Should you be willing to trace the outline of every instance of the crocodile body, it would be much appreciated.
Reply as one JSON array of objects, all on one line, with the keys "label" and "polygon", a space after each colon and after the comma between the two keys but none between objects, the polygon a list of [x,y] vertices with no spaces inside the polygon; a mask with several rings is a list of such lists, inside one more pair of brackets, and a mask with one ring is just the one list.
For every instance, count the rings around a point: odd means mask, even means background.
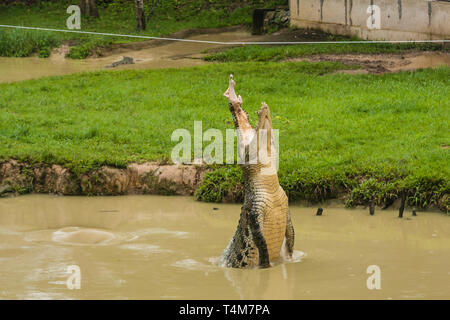
[{"label": "crocodile body", "polygon": [[106,68],[113,68],[117,67],[121,65],[132,64],[134,64],[134,60],[133,58],[124,56],[122,60],[114,62],[110,65],[106,66]]},{"label": "crocodile body", "polygon": [[[230,76],[229,88],[224,95],[229,99],[229,106],[235,125],[238,130],[238,148],[245,158],[241,165],[244,179],[244,201],[237,229],[234,236],[223,253],[220,259],[221,264],[228,267],[240,268],[269,267],[270,263],[280,258],[284,241],[286,257],[292,257],[294,238],[294,232],[288,207],[288,199],[284,191],[279,184],[277,173],[275,166],[277,158],[272,131],[272,125],[269,108],[264,102],[258,114],[258,126],[254,131],[249,123],[247,114],[241,107],[243,99],[234,92],[235,83],[231,74]],[[263,148],[267,148],[267,158],[264,162],[258,157],[257,161],[250,161],[250,143],[256,143],[258,152]],[[260,131],[264,131],[266,135],[259,135]],[[266,143],[262,140],[266,139]]]}]

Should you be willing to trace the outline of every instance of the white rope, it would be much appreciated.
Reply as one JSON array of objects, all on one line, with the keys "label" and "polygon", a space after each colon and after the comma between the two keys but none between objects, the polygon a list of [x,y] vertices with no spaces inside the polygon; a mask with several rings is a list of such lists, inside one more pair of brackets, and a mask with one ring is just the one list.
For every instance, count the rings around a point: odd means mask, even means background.
[{"label": "white rope", "polygon": [[396,44],[397,43],[448,43],[450,40],[383,40],[361,41],[294,41],[278,42],[274,41],[260,42],[237,42],[231,41],[231,42],[203,40],[185,39],[176,38],[158,37],[149,36],[131,35],[121,34],[105,33],[85,31],[57,29],[21,26],[7,25],[0,25],[0,27],[33,30],[60,32],[70,33],[87,34],[108,36],[147,39],[160,40],[175,41],[188,42],[212,44],[231,45],[276,45],[309,44],[365,44],[388,43]]}]

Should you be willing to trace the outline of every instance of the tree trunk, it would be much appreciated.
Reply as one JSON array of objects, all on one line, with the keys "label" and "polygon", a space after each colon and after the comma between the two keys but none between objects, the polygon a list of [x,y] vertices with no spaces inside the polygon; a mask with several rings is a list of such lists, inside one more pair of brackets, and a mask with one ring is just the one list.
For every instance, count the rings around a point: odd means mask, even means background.
[{"label": "tree trunk", "polygon": [[98,9],[96,4],[96,0],[79,0],[79,6],[81,10],[81,11],[84,15],[93,17],[98,18],[99,18],[99,14]]},{"label": "tree trunk", "polygon": [[138,31],[145,30],[146,26],[145,12],[144,7],[144,0],[135,0],[136,17],[136,21],[137,23],[136,28]]}]

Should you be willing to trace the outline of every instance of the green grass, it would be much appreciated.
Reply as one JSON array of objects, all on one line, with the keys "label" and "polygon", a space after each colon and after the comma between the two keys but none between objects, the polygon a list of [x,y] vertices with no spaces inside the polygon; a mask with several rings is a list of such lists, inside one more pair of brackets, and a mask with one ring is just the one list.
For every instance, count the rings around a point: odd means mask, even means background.
[{"label": "green grass", "polygon": [[431,51],[438,50],[449,50],[444,48],[439,44],[404,43],[406,44],[372,44],[356,43],[354,44],[317,44],[311,45],[307,44],[301,45],[267,46],[252,45],[233,48],[225,51],[209,54],[203,58],[207,61],[232,62],[259,61],[277,61],[303,57],[318,54],[364,54],[391,53],[401,53],[410,50],[427,50]]},{"label": "green grass", "polygon": [[[394,74],[366,75],[327,74],[344,66],[336,63],[271,63],[229,63],[184,69],[105,71],[27,81],[0,85],[0,160],[13,158],[24,161],[62,164],[78,172],[102,165],[124,166],[131,162],[167,159],[176,143],[170,139],[173,130],[184,127],[192,132],[194,120],[203,120],[203,130],[233,128],[226,101],[222,94],[226,88],[228,75],[234,72],[238,91],[243,97],[245,107],[254,123],[261,101],[266,101],[271,108],[274,128],[280,128],[280,181],[292,200],[299,199],[317,201],[347,195],[347,205],[363,204],[373,197],[379,205],[396,199],[403,188],[408,189],[409,203],[418,206],[437,204],[448,211],[449,174],[450,116],[450,68],[446,67]],[[199,199],[218,201],[225,196],[224,188],[239,193],[240,175],[233,166],[212,173],[197,194]]]},{"label": "green grass", "polygon": [[102,55],[101,49],[109,47],[114,41],[106,37],[92,36],[88,36],[81,39],[79,45],[71,47],[67,56],[68,58],[75,59],[84,59],[90,56],[96,52],[98,56]]},{"label": "green grass", "polygon": [[45,58],[49,56],[52,48],[57,47],[61,42],[59,38],[54,34],[46,32],[37,33],[30,31],[19,30],[15,29],[16,30],[0,30],[0,53],[2,56],[19,57],[26,57],[36,53],[40,57]]},{"label": "green grass", "polygon": [[[135,16],[134,1],[114,1],[110,3],[104,3],[99,6],[100,19],[87,18],[82,16],[81,31],[87,31],[154,36],[164,36],[181,30],[197,28],[212,28],[251,23],[251,12],[254,7],[272,6],[276,4],[285,4],[285,0],[262,1],[258,0],[236,0],[232,1],[218,0],[193,0],[185,1],[169,0],[160,2],[153,15],[145,31],[139,33],[135,29],[136,23]],[[105,45],[105,42],[119,42],[140,41],[135,39],[116,37],[105,37],[101,40],[95,39],[95,36],[78,35],[73,33],[49,33],[41,31],[11,31],[10,29],[0,28],[0,42],[6,42],[0,48],[0,56],[24,56],[39,52],[41,46],[35,43],[43,36],[56,40],[45,46],[51,48],[56,47],[60,42],[69,40],[78,42],[80,47],[75,49],[69,56],[75,58],[84,58],[92,54],[96,47]],[[66,29],[66,21],[69,16],[66,12],[67,7],[74,1],[63,1],[54,2],[40,1],[39,4],[28,6],[19,4],[11,6],[0,6],[0,24],[4,24],[61,29]]]}]

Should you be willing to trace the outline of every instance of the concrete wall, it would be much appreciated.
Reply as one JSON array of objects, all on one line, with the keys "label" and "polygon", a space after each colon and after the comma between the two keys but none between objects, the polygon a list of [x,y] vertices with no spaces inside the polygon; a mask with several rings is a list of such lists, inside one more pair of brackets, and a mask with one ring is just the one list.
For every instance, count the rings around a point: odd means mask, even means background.
[{"label": "concrete wall", "polygon": [[[306,28],[316,28],[336,34],[354,35],[362,39],[379,40],[412,40],[435,39],[450,39],[450,2],[446,1],[412,0],[290,0],[291,25]],[[370,15],[367,10],[370,5],[378,5],[381,10],[381,29],[371,29],[367,28],[367,20]]]}]

